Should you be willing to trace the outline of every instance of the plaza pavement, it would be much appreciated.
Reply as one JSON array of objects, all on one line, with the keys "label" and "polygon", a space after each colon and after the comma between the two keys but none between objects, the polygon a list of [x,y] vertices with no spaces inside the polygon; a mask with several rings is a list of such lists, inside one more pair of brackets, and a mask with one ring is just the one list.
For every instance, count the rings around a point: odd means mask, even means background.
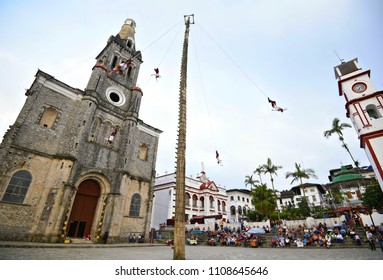
[{"label": "plaza pavement", "polygon": [[[158,244],[91,244],[64,244],[12,242],[0,241],[0,260],[173,260],[173,249],[169,246]],[[185,254],[186,260],[383,260],[383,253],[378,243],[376,252],[366,248],[346,248],[342,249],[334,248],[327,249],[323,248],[252,248],[221,246],[216,247],[203,245],[191,246],[186,245],[185,250]]]}]

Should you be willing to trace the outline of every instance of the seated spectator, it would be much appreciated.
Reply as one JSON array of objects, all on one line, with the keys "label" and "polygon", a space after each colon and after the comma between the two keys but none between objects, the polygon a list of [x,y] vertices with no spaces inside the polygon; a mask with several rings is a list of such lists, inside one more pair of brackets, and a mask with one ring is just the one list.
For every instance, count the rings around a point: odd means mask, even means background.
[{"label": "seated spectator", "polygon": [[285,239],[285,245],[286,247],[290,247],[290,241],[291,243],[289,236],[287,235]]},{"label": "seated spectator", "polygon": [[299,237],[296,241],[296,246],[299,247],[297,248],[304,247],[304,245],[300,238]]},{"label": "seated spectator", "polygon": [[284,247],[285,247],[285,239],[282,234],[279,238],[279,246]]},{"label": "seated spectator", "polygon": [[378,228],[380,235],[383,235],[383,221]]},{"label": "seated spectator", "polygon": [[344,243],[344,240],[343,236],[339,233],[333,237],[334,242],[340,243]]},{"label": "seated spectator", "polygon": [[329,248],[331,244],[331,238],[329,234],[328,233],[325,237],[326,243],[326,247]]},{"label": "seated spectator", "polygon": [[355,233],[355,228],[352,228],[349,233],[349,236],[353,239],[354,239],[356,232]]},{"label": "seated spectator", "polygon": [[319,242],[320,246],[321,246],[325,247],[326,245],[326,241],[327,241],[325,236],[323,235],[319,238]]},{"label": "seated spectator", "polygon": [[361,240],[358,234],[355,234],[354,237],[354,239],[357,245],[360,246],[361,246]]},{"label": "seated spectator", "polygon": [[337,221],[335,221],[333,227],[335,229],[340,227],[340,226]]},{"label": "seated spectator", "polygon": [[277,244],[278,241],[277,236],[273,236],[271,240],[272,244],[271,243],[272,248],[274,248],[278,246],[278,242]]},{"label": "seated spectator", "polygon": [[313,241],[313,245],[317,245],[319,241],[319,236],[318,235],[314,233],[312,237]]}]

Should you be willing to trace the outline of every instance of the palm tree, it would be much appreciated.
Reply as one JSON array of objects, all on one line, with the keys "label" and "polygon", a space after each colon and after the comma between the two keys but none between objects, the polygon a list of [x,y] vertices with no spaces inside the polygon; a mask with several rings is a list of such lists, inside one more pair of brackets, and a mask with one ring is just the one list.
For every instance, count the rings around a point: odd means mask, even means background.
[{"label": "palm tree", "polygon": [[[263,172],[264,174],[268,173],[270,174],[270,178],[272,186],[275,196],[275,201],[276,199],[276,195],[273,181],[274,181],[272,174],[273,176],[273,174],[277,176],[277,170],[282,168],[282,166],[277,166],[273,164],[270,158],[268,158],[266,164],[262,165]],[[279,211],[277,208],[278,217],[279,219]],[[275,204],[277,204],[276,201]]]},{"label": "palm tree", "polygon": [[[344,128],[351,128],[351,125],[347,123],[340,123],[340,121],[338,118],[334,118],[333,122],[332,123],[332,128],[329,130],[324,131],[324,136],[327,138],[331,136],[332,134],[336,133],[338,136],[342,144],[342,147],[346,149],[346,150],[350,156],[354,164],[357,171],[361,177],[361,178],[363,185],[365,185],[364,178],[359,168],[359,161],[356,161],[352,155],[347,145],[344,141],[344,139],[342,131]],[[358,190],[360,189],[358,183]]]},{"label": "palm tree", "polygon": [[262,216],[270,219],[273,212],[275,212],[276,204],[276,198],[274,190],[268,189],[266,184],[261,184],[254,187],[251,192],[252,202],[256,211]]},{"label": "palm tree", "polygon": [[262,180],[261,175],[263,172],[263,166],[262,165],[258,166],[253,173],[253,174],[257,174],[258,175],[260,179],[260,183],[263,184]]},{"label": "palm tree", "polygon": [[344,141],[342,130],[346,128],[351,128],[351,125],[347,123],[340,123],[340,121],[338,118],[334,118],[333,122],[332,123],[332,128],[329,130],[324,131],[324,136],[327,138],[334,134],[334,133],[338,135],[340,142],[341,140],[342,146],[342,147],[346,149],[346,150],[349,154],[356,168],[358,168],[359,163],[354,159],[347,145]]},{"label": "palm tree", "polygon": [[249,185],[250,185],[251,190],[258,182],[259,184],[259,181],[254,179],[253,180],[253,175],[249,175],[251,176],[247,176],[246,175],[245,180],[244,182],[246,186]]},{"label": "palm tree", "polygon": [[[300,186],[303,186],[302,178],[306,179],[313,178],[317,179],[318,178],[316,175],[314,170],[309,168],[307,169],[302,169],[300,164],[296,163],[295,164],[295,168],[296,168],[294,172],[287,172],[286,175],[286,179],[290,177],[293,177],[293,179],[290,184],[293,184],[294,182],[299,180],[300,184]],[[303,192],[305,198],[305,191],[303,188]]]}]

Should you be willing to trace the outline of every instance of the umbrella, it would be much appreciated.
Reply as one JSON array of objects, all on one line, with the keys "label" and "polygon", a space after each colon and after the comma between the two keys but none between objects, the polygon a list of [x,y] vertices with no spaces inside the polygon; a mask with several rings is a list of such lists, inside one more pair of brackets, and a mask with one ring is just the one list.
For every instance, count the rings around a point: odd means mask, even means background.
[{"label": "umbrella", "polygon": [[200,230],[193,230],[189,233],[193,235],[201,234],[204,232]]},{"label": "umbrella", "polygon": [[248,233],[246,234],[264,234],[265,232],[265,230],[261,228],[252,228],[246,232]]}]

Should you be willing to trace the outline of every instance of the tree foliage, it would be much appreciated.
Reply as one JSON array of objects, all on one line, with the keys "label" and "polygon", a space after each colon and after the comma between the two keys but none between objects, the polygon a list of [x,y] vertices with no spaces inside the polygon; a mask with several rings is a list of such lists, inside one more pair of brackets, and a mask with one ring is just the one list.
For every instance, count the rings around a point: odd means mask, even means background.
[{"label": "tree foliage", "polygon": [[276,198],[275,193],[272,189],[268,189],[266,184],[262,184],[255,186],[251,192],[252,202],[254,206],[256,211],[258,212],[262,219],[265,218],[270,218],[273,212],[275,212],[276,206]]},{"label": "tree foliage", "polygon": [[373,208],[377,209],[378,210],[382,210],[383,208],[383,194],[382,190],[379,185],[378,181],[375,181],[374,183],[366,187],[365,191],[362,195],[361,199],[363,204],[368,210],[371,214]]}]

